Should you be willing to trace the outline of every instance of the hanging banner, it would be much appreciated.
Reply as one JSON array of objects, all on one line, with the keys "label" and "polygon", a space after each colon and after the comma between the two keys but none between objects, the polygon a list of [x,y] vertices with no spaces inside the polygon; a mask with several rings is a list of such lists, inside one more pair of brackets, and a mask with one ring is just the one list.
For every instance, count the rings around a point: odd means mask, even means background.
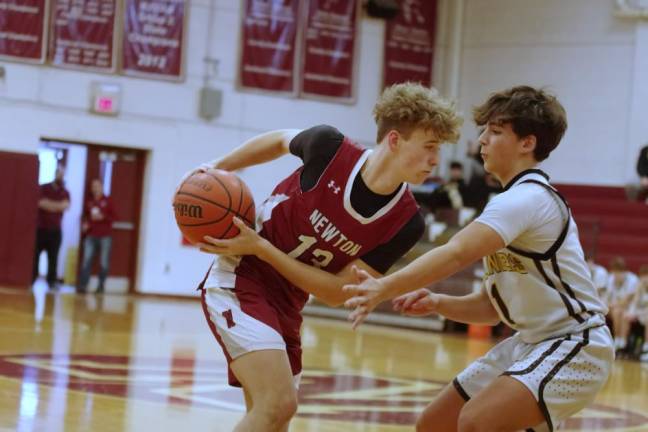
[{"label": "hanging banner", "polygon": [[46,28],[45,24],[47,15],[48,5],[47,0],[0,0],[0,58],[12,59],[31,62],[40,63],[44,61],[45,54]]},{"label": "hanging banner", "polygon": [[53,0],[51,27],[50,50],[49,56],[51,64],[58,66],[86,69],[90,69],[102,72],[111,72],[115,70],[114,47],[115,28],[116,0]]},{"label": "hanging banner", "polygon": [[410,81],[418,82],[430,87],[432,76],[433,53],[436,28],[436,12],[437,4],[436,0],[400,0],[400,13],[394,18],[386,22],[384,46],[383,77],[383,88],[395,83]]},{"label": "hanging banner", "polygon": [[355,58],[358,23],[358,2],[354,0],[306,0],[307,6],[304,34],[300,92],[301,96],[351,102],[354,97],[354,82]]},{"label": "hanging banner", "polygon": [[241,40],[239,70],[239,87],[292,94],[296,94],[295,83],[295,62],[297,31],[299,16],[299,0],[243,0],[243,16],[241,30]]},{"label": "hanging banner", "polygon": [[183,43],[188,0],[125,0],[124,17],[124,27],[122,57],[122,70],[124,74],[176,80],[182,79],[183,73]]}]

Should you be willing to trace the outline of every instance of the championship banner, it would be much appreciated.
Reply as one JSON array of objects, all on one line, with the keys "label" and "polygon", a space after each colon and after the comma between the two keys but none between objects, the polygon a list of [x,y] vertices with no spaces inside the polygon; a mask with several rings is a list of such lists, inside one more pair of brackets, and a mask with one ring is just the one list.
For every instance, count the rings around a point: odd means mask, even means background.
[{"label": "championship banner", "polygon": [[118,0],[53,0],[49,59],[52,65],[93,70],[103,72],[111,72],[115,70],[114,48],[116,4]]},{"label": "championship banner", "polygon": [[122,70],[123,74],[175,80],[183,79],[183,43],[188,0],[125,0],[124,17],[124,28],[122,52]]},{"label": "championship banner", "polygon": [[410,81],[419,82],[426,86],[431,86],[433,54],[436,26],[436,12],[437,4],[436,0],[400,0],[401,11],[396,17],[386,22],[384,46],[383,79],[383,88],[401,82]]},{"label": "championship banner", "polygon": [[306,97],[351,102],[354,97],[354,83],[355,57],[359,13],[357,0],[306,0],[307,7],[303,46],[303,57],[300,80],[300,94]]},{"label": "championship banner", "polygon": [[0,0],[0,58],[39,63],[43,63],[45,56],[46,26],[47,9],[48,4],[47,0]]},{"label": "championship banner", "polygon": [[239,69],[239,85],[244,88],[257,89],[296,95],[295,82],[295,62],[297,31],[299,19],[299,0],[243,0],[243,14],[241,30],[241,43]]}]

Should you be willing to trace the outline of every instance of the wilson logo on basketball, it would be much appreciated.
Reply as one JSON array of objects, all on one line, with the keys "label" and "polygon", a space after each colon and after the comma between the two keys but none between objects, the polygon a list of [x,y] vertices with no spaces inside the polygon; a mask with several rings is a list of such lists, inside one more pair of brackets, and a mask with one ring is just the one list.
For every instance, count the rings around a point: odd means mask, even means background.
[{"label": "wilson logo on basketball", "polygon": [[197,205],[193,205],[181,203],[177,203],[173,205],[177,216],[189,217],[192,218],[203,218],[202,207]]}]

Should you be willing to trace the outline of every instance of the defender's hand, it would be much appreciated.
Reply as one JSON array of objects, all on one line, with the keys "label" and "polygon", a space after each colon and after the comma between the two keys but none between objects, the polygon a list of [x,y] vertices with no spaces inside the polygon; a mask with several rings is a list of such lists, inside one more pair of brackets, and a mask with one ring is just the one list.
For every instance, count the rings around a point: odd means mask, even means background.
[{"label": "defender's hand", "polygon": [[414,316],[423,316],[438,312],[439,296],[424,288],[397,297],[391,301],[394,310],[405,315]]}]

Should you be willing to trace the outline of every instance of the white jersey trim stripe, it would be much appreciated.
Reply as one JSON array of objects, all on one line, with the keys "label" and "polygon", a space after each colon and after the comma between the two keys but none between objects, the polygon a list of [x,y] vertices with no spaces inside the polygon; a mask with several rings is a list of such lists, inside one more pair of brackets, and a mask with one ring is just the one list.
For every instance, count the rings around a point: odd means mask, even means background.
[{"label": "white jersey trim stripe", "polygon": [[343,201],[345,210],[356,220],[365,225],[374,222],[387,213],[397,204],[407,189],[407,185],[403,183],[399,190],[389,203],[388,203],[373,215],[371,217],[367,218],[356,212],[356,211],[351,204],[351,193],[354,181],[364,163],[372,152],[372,150],[365,150],[357,162],[349,176],[345,188]]}]

